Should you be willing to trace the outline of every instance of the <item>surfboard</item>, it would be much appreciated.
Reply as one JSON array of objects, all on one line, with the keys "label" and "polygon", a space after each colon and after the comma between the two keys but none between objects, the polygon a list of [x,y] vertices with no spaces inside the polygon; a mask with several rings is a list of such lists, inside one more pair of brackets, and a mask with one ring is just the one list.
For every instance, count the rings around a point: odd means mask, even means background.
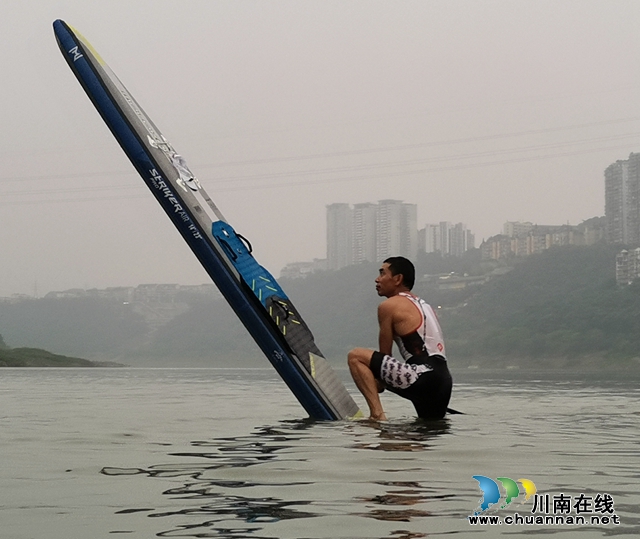
[{"label": "surfboard", "polygon": [[357,405],[316,345],[313,335],[296,308],[273,276],[253,258],[251,244],[233,229],[183,160],[88,41],[62,20],[56,20],[53,26],[58,45],[69,66],[108,127],[141,177],[255,341],[311,418],[332,420],[362,416]]}]

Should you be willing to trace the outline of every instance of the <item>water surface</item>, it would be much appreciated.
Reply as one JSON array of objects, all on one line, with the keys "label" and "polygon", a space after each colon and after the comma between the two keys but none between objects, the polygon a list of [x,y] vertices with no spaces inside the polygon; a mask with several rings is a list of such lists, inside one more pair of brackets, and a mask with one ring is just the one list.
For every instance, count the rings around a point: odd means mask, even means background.
[{"label": "water surface", "polygon": [[[382,396],[391,421],[379,425],[362,421],[326,422],[309,420],[291,393],[272,370],[214,369],[1,369],[0,374],[0,481],[0,520],[3,539],[145,538],[154,537],[302,538],[342,537],[407,539],[450,535],[469,537],[525,534],[582,537],[640,534],[639,458],[640,408],[637,380],[583,381],[557,376],[547,380],[522,375],[506,380],[476,373],[457,373],[452,406],[465,412],[440,422],[423,423],[413,418],[411,406],[393,395]],[[468,519],[483,497],[472,475],[534,480],[539,493],[573,496],[607,493],[613,497],[620,526],[471,526]],[[531,503],[516,500],[506,508],[493,507],[488,515],[531,514]],[[345,381],[360,404],[364,404],[344,372]]]}]

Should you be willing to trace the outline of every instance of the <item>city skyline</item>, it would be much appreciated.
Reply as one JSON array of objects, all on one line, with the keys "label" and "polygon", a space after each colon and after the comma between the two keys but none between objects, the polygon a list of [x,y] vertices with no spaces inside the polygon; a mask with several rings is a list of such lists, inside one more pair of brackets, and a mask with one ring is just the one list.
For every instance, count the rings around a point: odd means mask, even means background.
[{"label": "city skyline", "polygon": [[368,200],[401,199],[418,205],[417,223],[467,222],[478,243],[499,231],[504,221],[571,224],[604,211],[603,169],[638,148],[640,70],[630,69],[640,58],[635,21],[640,20],[640,3],[585,0],[579,3],[542,0],[521,3],[515,10],[509,2],[402,2],[309,2],[194,1],[183,10],[166,0],[130,0],[125,16],[108,3],[31,1],[6,3],[0,36],[8,51],[19,42],[20,53],[2,55],[2,168],[0,172],[0,296],[84,287],[91,288],[150,282],[203,283],[208,277],[137,175],[68,68],[54,40],[51,24],[60,17],[79,30],[92,44],[187,163],[229,222],[253,245],[256,259],[274,273],[290,262],[325,257],[325,206],[336,201],[353,204]]},{"label": "city skyline", "polygon": [[[599,224],[592,225],[587,222],[604,218],[597,217],[584,220],[578,225],[537,225],[530,222],[518,222],[508,221],[503,224],[501,232],[490,237],[479,246],[483,258],[503,259],[512,255],[523,256],[538,253],[553,246],[572,245],[591,245],[606,238],[604,230]],[[191,284],[161,282],[155,283],[141,283],[133,285],[119,285],[102,288],[77,287],[49,291],[41,296],[37,294],[15,293],[0,297],[0,301],[16,301],[33,298],[104,297],[122,299],[152,296],[156,290],[162,289],[162,294],[183,292],[204,295],[219,295],[215,284],[206,282]],[[336,268],[329,268],[328,258],[320,259],[316,258],[311,261],[297,261],[288,263],[280,269],[279,277],[300,278],[315,272],[341,268],[358,262],[352,262]],[[452,224],[446,221],[435,225],[427,225],[418,231],[419,242],[425,241],[426,248],[417,247],[424,252],[443,252],[438,249],[429,250],[425,232],[430,228],[439,232],[443,226],[448,231],[439,237],[453,237],[457,234],[458,241],[464,241],[463,237],[471,238],[466,250],[476,248],[473,244],[473,236],[463,223]],[[620,262],[618,266],[626,268],[618,271],[621,275],[629,275],[640,266],[636,263],[635,270],[629,270]],[[349,208],[347,203],[336,203],[330,206]],[[365,206],[376,207],[374,203],[360,203],[353,206]],[[362,261],[378,262],[380,258],[358,260]],[[453,256],[462,256],[459,252],[443,253]],[[638,248],[631,251],[638,260]],[[624,260],[631,260],[635,260],[629,256]],[[373,249],[377,256],[378,249]]]},{"label": "city skyline", "polygon": [[[34,283],[33,292],[16,292],[0,295],[0,299],[36,298],[43,297],[77,297],[86,296],[86,292],[108,291],[116,295],[133,293],[134,288],[144,291],[144,287],[152,287],[165,286],[182,288],[182,291],[206,291],[215,286],[206,275],[200,283],[184,283],[163,281],[147,284],[149,280],[142,283],[126,285],[117,284],[105,287],[75,286],[50,290],[39,293],[37,283]],[[430,251],[426,233],[427,228],[438,232],[438,239],[433,240],[432,246],[438,246],[443,237],[451,238],[457,235],[458,241],[464,241],[463,237],[467,238],[467,248],[482,248],[482,245],[476,246],[474,236],[465,224],[444,221],[434,225],[426,224],[425,228],[417,230],[416,237],[420,246],[416,250],[428,252],[442,251],[437,247]],[[497,248],[497,253],[511,252],[511,240],[518,235],[526,234],[533,229],[546,231],[542,234],[548,234],[547,230],[578,228],[582,225],[535,225],[530,222],[519,222],[507,221],[501,227],[501,231],[486,240],[490,240],[504,236],[509,240],[496,241],[503,246]],[[299,277],[313,272],[340,268],[329,268],[328,258],[315,258],[311,261],[297,260],[286,264],[280,268],[266,268],[276,275],[292,277]],[[354,210],[367,208],[371,210],[377,208],[376,203],[355,203],[353,209],[346,203],[329,204],[349,211],[349,221],[353,219]],[[369,252],[376,254],[375,258],[360,258],[359,262],[365,261],[376,262],[382,259],[377,256],[379,251],[370,245]],[[591,244],[599,240],[601,236],[591,236],[586,244]],[[442,253],[460,257],[460,251]],[[446,227],[447,232],[440,234],[441,227]],[[543,248],[537,247],[531,252],[540,252]],[[358,262],[352,262],[339,267],[344,267]],[[497,255],[486,258],[502,258]],[[405,204],[400,201],[391,201],[398,203]],[[354,249],[353,244],[347,243]],[[328,252],[328,240],[326,246]]]},{"label": "city skyline", "polygon": [[335,203],[327,205],[327,269],[336,269],[366,261],[371,262],[380,261],[392,256],[404,256],[413,260],[419,252],[440,252],[445,255],[460,256],[466,251],[475,247],[475,236],[463,222],[453,224],[448,221],[442,221],[436,224],[426,223],[423,228],[418,228],[418,205],[398,200],[385,199],[376,203],[366,202],[355,203],[352,208],[348,203]]}]

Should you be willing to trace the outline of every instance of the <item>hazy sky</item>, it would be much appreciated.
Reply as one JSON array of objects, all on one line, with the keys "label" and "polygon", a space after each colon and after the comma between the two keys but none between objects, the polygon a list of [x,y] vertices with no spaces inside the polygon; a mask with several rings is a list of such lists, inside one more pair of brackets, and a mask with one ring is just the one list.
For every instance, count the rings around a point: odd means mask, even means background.
[{"label": "hazy sky", "polygon": [[388,197],[418,204],[418,225],[440,221],[465,222],[478,241],[500,232],[506,220],[523,220],[543,224],[577,223],[604,213],[604,168],[640,148],[640,2],[631,0],[375,1],[110,0],[106,2],[39,0],[3,0],[0,27],[1,168],[0,173],[0,295],[159,282],[202,283],[209,279],[114,140],[60,54],[50,25],[59,17],[78,29],[94,46],[180,153],[235,229],[253,241],[255,258],[277,275],[285,263],[325,257],[325,205],[335,202],[372,202]]}]

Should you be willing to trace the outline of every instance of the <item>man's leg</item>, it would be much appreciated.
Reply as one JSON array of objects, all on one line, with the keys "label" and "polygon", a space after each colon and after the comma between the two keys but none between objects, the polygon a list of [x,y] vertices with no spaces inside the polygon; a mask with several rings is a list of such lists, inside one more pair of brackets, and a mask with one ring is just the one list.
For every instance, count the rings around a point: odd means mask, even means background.
[{"label": "man's leg", "polygon": [[377,420],[385,420],[387,419],[379,397],[379,389],[377,381],[370,367],[373,351],[365,348],[357,348],[350,351],[348,355],[348,365],[353,379],[356,385],[364,397],[370,410],[370,419]]}]

